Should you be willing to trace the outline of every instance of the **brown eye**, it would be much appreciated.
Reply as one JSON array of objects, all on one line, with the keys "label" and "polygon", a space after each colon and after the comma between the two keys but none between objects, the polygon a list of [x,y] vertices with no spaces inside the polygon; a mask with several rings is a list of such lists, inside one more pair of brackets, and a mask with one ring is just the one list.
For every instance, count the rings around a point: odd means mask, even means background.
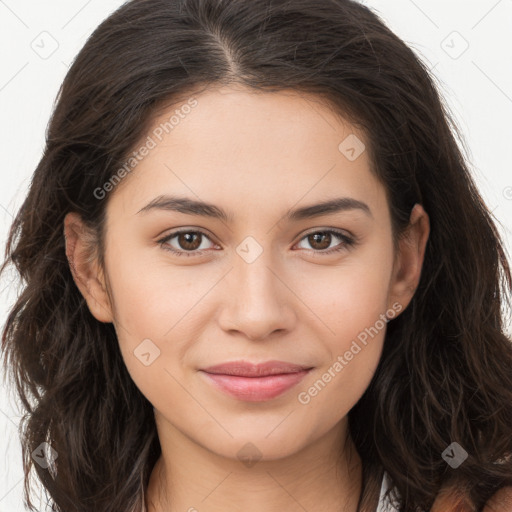
[{"label": "brown eye", "polygon": [[194,250],[199,248],[202,235],[198,233],[192,232],[183,232],[185,233],[180,233],[177,237],[178,244],[181,249],[188,250]]},{"label": "brown eye", "polygon": [[197,256],[203,254],[203,250],[208,249],[213,247],[208,247],[208,243],[214,245],[206,234],[200,231],[183,230],[181,231],[174,232],[159,241],[159,242],[163,248],[177,255],[192,256]]},{"label": "brown eye", "polygon": [[307,236],[308,241],[313,248],[320,250],[326,249],[330,246],[332,238],[331,234],[328,232],[319,232]]},{"label": "brown eye", "polygon": [[[355,239],[343,233],[336,230],[325,230],[323,231],[318,231],[310,233],[303,237],[299,243],[299,248],[303,248],[307,249],[314,254],[317,253],[324,255],[329,254],[347,249],[355,244]],[[305,240],[310,247],[300,247],[300,244],[304,242]],[[339,243],[332,244],[337,239]]]}]

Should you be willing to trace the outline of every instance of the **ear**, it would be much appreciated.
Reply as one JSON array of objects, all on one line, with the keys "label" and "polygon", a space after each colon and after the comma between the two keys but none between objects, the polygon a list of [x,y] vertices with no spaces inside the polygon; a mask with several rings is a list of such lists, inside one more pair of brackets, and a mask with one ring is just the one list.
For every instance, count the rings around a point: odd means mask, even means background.
[{"label": "ear", "polygon": [[94,234],[83,222],[77,213],[71,212],[66,215],[64,221],[64,230],[66,254],[75,283],[84,297],[93,316],[101,322],[113,322],[113,317],[111,304],[107,291],[105,279],[97,257],[97,242]]},{"label": "ear", "polygon": [[401,304],[404,311],[410,302],[414,294],[419,282],[421,274],[426,246],[430,231],[430,224],[428,215],[420,204],[415,204],[411,212],[409,224],[398,243],[398,250],[395,258],[389,292],[389,305],[397,302]]}]

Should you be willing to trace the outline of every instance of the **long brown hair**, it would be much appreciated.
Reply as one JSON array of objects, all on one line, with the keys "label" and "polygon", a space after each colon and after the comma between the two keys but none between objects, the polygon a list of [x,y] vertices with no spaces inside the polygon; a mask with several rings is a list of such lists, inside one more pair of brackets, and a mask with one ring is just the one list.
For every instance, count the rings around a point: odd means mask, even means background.
[{"label": "long brown hair", "polygon": [[[441,491],[455,491],[467,511],[479,510],[496,490],[512,483],[512,344],[504,333],[503,307],[510,304],[511,274],[495,222],[478,192],[455,136],[463,140],[424,63],[369,9],[351,0],[133,0],[124,4],[95,30],[73,63],[63,83],[47,131],[46,145],[26,198],[12,224],[0,273],[12,262],[24,286],[7,319],[2,338],[5,365],[27,412],[22,421],[26,500],[31,508],[29,474],[34,467],[56,510],[66,512],[142,510],[144,493],[154,464],[161,452],[151,405],[134,384],[121,357],[114,327],[95,320],[74,282],[65,253],[63,217],[75,210],[98,236],[98,252],[102,258],[106,197],[100,200],[94,192],[108,181],[146,134],[157,110],[211,84],[239,83],[264,91],[291,89],[316,94],[366,133],[373,171],[387,188],[395,238],[402,234],[414,203],[421,203],[429,214],[431,227],[420,284],[409,307],[388,325],[381,361],[367,391],[349,413],[350,432],[363,462],[363,487],[358,512],[374,512],[384,470],[389,474],[401,498],[400,511],[428,510]],[[45,441],[59,454],[48,469],[34,462],[30,454]],[[467,458],[456,470],[441,456],[453,442],[467,452]]]}]

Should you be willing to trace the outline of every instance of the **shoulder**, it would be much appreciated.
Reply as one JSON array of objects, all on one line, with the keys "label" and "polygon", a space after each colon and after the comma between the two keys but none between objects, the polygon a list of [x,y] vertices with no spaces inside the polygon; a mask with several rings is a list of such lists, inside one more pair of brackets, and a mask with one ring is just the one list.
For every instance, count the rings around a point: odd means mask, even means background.
[{"label": "shoulder", "polygon": [[512,486],[508,486],[501,489],[494,494],[487,502],[484,507],[482,512],[512,512]]},{"label": "shoulder", "polygon": [[[512,512],[512,486],[508,486],[500,489],[486,502],[481,512]],[[449,510],[453,510],[455,506],[460,506],[464,507],[464,497],[456,491],[452,489],[449,490],[445,488],[441,490],[430,511],[431,512],[445,512]],[[376,512],[394,512],[399,510],[389,503],[384,502],[383,497],[386,490],[392,487],[392,483],[389,476],[385,471],[382,483],[379,504]]]},{"label": "shoulder", "polygon": [[[467,511],[469,512],[474,510],[468,503],[465,496],[453,488],[446,488],[441,490],[432,507],[430,512],[445,512],[449,510],[460,510],[460,512]],[[512,512],[512,485],[501,489],[494,494],[485,504],[481,512]]]}]

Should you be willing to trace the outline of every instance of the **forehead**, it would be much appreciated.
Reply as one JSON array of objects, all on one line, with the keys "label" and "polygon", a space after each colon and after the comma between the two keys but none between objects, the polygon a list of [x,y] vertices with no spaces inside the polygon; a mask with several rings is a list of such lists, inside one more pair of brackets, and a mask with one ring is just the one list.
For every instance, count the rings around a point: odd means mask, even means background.
[{"label": "forehead", "polygon": [[229,201],[234,209],[241,211],[248,207],[258,210],[285,203],[288,207],[302,200],[308,204],[316,198],[326,199],[331,195],[349,195],[357,199],[363,196],[373,202],[382,200],[382,188],[370,169],[371,164],[365,134],[346,121],[327,104],[316,96],[295,91],[261,92],[239,86],[223,86],[192,94],[178,102],[160,109],[136,151],[144,146],[149,147],[128,177],[124,179],[114,195],[123,195],[125,206],[133,213],[144,206],[143,201],[167,193],[185,194],[214,203]]}]

